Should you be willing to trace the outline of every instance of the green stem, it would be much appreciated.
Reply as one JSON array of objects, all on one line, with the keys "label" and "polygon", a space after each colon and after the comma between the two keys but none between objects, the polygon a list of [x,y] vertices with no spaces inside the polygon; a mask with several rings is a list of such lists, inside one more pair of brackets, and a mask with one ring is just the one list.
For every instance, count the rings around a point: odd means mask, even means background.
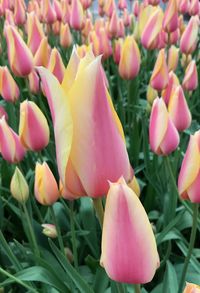
[{"label": "green stem", "polygon": [[198,216],[198,204],[193,204],[193,221],[191,233],[190,238],[189,246],[187,255],[185,259],[184,265],[181,277],[179,285],[179,288],[178,293],[181,293],[184,285],[187,271],[190,260],[194,246],[196,237],[197,226]]},{"label": "green stem", "polygon": [[117,283],[116,281],[116,285],[118,293],[125,293],[125,291],[124,287],[122,283]]},{"label": "green stem", "polygon": [[137,293],[141,293],[141,289],[140,284],[135,284],[134,287],[134,292]]},{"label": "green stem", "polygon": [[55,224],[58,237],[58,240],[61,251],[63,254],[64,256],[65,254],[64,245],[62,237],[61,232],[56,216],[54,211],[53,206],[48,207],[50,208],[50,212],[54,223]]},{"label": "green stem", "polygon": [[32,225],[29,215],[27,208],[25,203],[22,203],[23,211],[24,211],[27,222],[28,227],[32,243],[34,250],[36,256],[39,257],[40,255],[39,249],[37,243],[35,236],[35,235]]},{"label": "green stem", "polygon": [[103,227],[103,222],[104,216],[104,212],[101,198],[93,198],[93,203],[96,213],[97,217],[99,221],[99,223],[102,229]]},{"label": "green stem", "polygon": [[72,246],[74,261],[74,265],[76,270],[78,270],[78,257],[77,250],[76,235],[75,231],[74,214],[74,203],[72,200],[70,203],[70,220],[71,234],[72,242]]}]

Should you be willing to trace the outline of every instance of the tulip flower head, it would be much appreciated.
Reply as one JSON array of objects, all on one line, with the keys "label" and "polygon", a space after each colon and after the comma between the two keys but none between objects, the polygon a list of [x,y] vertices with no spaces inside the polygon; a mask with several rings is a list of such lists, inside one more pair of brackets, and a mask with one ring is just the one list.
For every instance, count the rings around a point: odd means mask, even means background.
[{"label": "tulip flower head", "polygon": [[43,29],[41,24],[37,16],[34,12],[32,12],[27,14],[27,32],[28,36],[27,45],[34,55],[35,54],[43,38],[45,37]]},{"label": "tulip flower head", "polygon": [[168,69],[169,73],[171,71],[175,71],[177,67],[179,58],[179,48],[175,47],[177,46],[172,45],[169,49],[168,53],[168,57],[167,61]]},{"label": "tulip flower head", "polygon": [[198,16],[200,12],[200,5],[199,0],[191,0],[191,2],[189,8],[189,14],[192,16],[198,15],[196,16]]},{"label": "tulip flower head", "polygon": [[185,200],[189,200],[194,203],[200,203],[200,191],[199,187],[200,181],[200,130],[191,135],[190,138],[189,143],[182,163],[178,179],[178,189],[181,199]]},{"label": "tulip flower head", "polygon": [[[151,281],[159,264],[159,258],[157,250],[156,243],[152,228],[145,211],[138,197],[127,185],[124,179],[122,178],[115,183],[110,183],[110,187],[107,195],[103,226],[102,235],[102,245],[101,264],[105,269],[110,278],[118,282],[139,284],[147,283]],[[134,261],[130,261],[130,254]]]},{"label": "tulip flower head", "polygon": [[182,84],[183,88],[188,91],[192,91],[196,89],[198,85],[198,75],[195,60],[192,60],[188,65],[186,69],[184,78]]},{"label": "tulip flower head", "polygon": [[48,68],[52,73],[56,76],[60,83],[62,82],[64,75],[65,68],[60,54],[56,48],[54,48],[53,50],[52,48],[51,54],[49,59]]},{"label": "tulip flower head", "polygon": [[198,16],[195,16],[191,17],[189,22],[181,37],[180,42],[180,49],[182,53],[187,54],[191,54],[196,48],[197,43],[198,39],[199,20]]},{"label": "tulip flower head", "polygon": [[17,100],[18,100],[20,94],[19,89],[15,81],[9,71],[7,66],[3,66],[5,67],[0,67],[0,93],[4,100],[8,101],[9,102],[14,102]]},{"label": "tulip flower head", "polygon": [[30,92],[34,94],[37,94],[40,90],[39,78],[35,70],[33,70],[28,76],[29,86]]},{"label": "tulip flower head", "polygon": [[48,237],[53,239],[56,238],[57,238],[57,231],[55,225],[51,224],[44,224],[40,225],[43,227],[42,233]]},{"label": "tulip flower head", "polygon": [[156,98],[153,103],[153,104],[151,112],[149,130],[149,138],[151,150],[155,153],[159,155],[167,155],[174,151],[177,147],[179,143],[179,135],[177,130],[175,126],[170,117],[165,104],[162,98]]},{"label": "tulip flower head", "polygon": [[174,90],[179,84],[179,82],[178,78],[174,72],[172,71],[170,72],[169,73],[169,81],[167,86],[162,92],[162,97],[165,102],[166,105],[168,105],[170,98],[170,97]]},{"label": "tulip flower head", "polygon": [[51,50],[48,43],[47,37],[44,37],[41,41],[39,46],[34,56],[34,65],[37,66],[42,66],[47,67],[49,61]]},{"label": "tulip flower head", "polygon": [[83,8],[81,3],[80,0],[73,0],[71,8],[70,22],[70,26],[74,29],[77,30],[81,30],[83,28],[84,24],[84,19]]},{"label": "tulip flower head", "polygon": [[26,180],[20,170],[16,166],[15,171],[12,177],[10,185],[10,190],[12,195],[18,202],[23,203],[27,201],[29,196],[29,188]]},{"label": "tulip flower head", "polygon": [[200,293],[200,286],[199,286],[195,284],[186,282],[186,285],[184,290],[183,293]]},{"label": "tulip flower head", "polygon": [[178,28],[178,11],[177,0],[169,0],[167,7],[164,14],[163,25],[163,29],[168,33],[170,33],[174,31]]},{"label": "tulip flower head", "polygon": [[18,25],[23,25],[25,23],[26,19],[26,17],[25,4],[23,0],[15,0],[14,11],[14,16],[15,24]]}]

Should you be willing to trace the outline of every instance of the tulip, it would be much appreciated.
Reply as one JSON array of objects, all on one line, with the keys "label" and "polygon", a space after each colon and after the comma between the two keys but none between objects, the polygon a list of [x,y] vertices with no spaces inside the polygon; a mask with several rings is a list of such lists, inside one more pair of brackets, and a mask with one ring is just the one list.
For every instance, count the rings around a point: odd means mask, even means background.
[{"label": "tulip", "polygon": [[50,54],[50,50],[51,50],[48,43],[47,37],[44,37],[40,43],[40,44],[34,56],[34,65],[37,66],[42,66],[47,67],[49,60]]},{"label": "tulip", "polygon": [[161,0],[148,0],[148,4],[155,6],[159,5],[160,1]]},{"label": "tulip", "polygon": [[[153,231],[147,215],[140,201],[137,196],[127,185],[124,179],[120,178],[116,183],[110,183],[110,187],[107,195],[102,234],[102,250],[100,262],[105,269],[110,278],[118,282],[139,284],[137,283],[147,283],[151,281],[160,263]],[[133,257],[134,261],[130,262],[130,253]]]},{"label": "tulip", "polygon": [[192,55],[188,55],[182,54],[181,59],[181,65],[183,68],[187,68],[188,64],[192,61]]},{"label": "tulip", "polygon": [[104,11],[106,15],[110,18],[112,15],[114,10],[116,10],[116,8],[115,1],[113,0],[109,0],[105,1],[104,7]]},{"label": "tulip", "polygon": [[200,293],[200,286],[199,286],[195,284],[186,282],[186,285],[184,290],[183,293]]},{"label": "tulip", "polygon": [[163,29],[168,33],[170,33],[174,31],[178,28],[178,13],[177,0],[169,0],[167,7],[164,14],[163,25]]},{"label": "tulip", "polygon": [[157,8],[150,16],[146,23],[142,32],[141,38],[141,42],[144,47],[149,50],[155,49],[156,48],[159,34],[162,28],[162,24],[163,14],[162,10],[159,8]]},{"label": "tulip", "polygon": [[62,82],[64,75],[65,68],[61,58],[60,54],[56,48],[54,48],[53,50],[52,48],[51,54],[49,59],[48,68],[52,73],[56,76],[60,83]]},{"label": "tulip", "polygon": [[82,5],[84,10],[88,9],[91,5],[92,4],[92,0],[81,0]]},{"label": "tulip", "polygon": [[181,199],[185,200],[189,200],[194,203],[200,203],[200,191],[199,193],[200,176],[200,131],[196,131],[194,135],[191,135],[187,149],[182,163],[178,179],[178,189]]},{"label": "tulip", "polygon": [[161,49],[159,52],[154,68],[152,74],[150,81],[150,85],[155,89],[159,91],[165,89],[168,83],[169,78],[168,73],[168,69],[166,61],[165,53],[164,49]]},{"label": "tulip", "polygon": [[20,93],[19,89],[15,81],[9,71],[7,66],[3,66],[5,67],[0,67],[0,93],[4,100],[8,101],[9,102],[14,102],[17,100],[18,100]]},{"label": "tulip", "polygon": [[82,35],[87,38],[88,37],[90,32],[92,31],[94,27],[93,28],[93,24],[90,18],[87,18],[85,22],[85,25],[83,30],[82,31]]},{"label": "tulip", "polygon": [[168,35],[168,43],[172,45],[172,44],[176,44],[178,41],[180,37],[180,30],[178,29]]},{"label": "tulip", "polygon": [[150,146],[153,152],[159,155],[167,155],[169,154],[176,149],[179,143],[179,136],[178,132],[171,119],[167,111],[166,105],[165,104],[162,98],[156,98],[153,103],[150,119],[149,134]]},{"label": "tulip", "polygon": [[59,21],[63,20],[62,19],[62,10],[61,3],[57,0],[53,0],[53,6],[56,13],[56,19]]},{"label": "tulip", "polygon": [[5,116],[5,120],[8,120],[8,115],[6,111],[3,106],[0,105],[0,119],[4,116]]},{"label": "tulip", "polygon": [[26,100],[20,104],[20,115],[19,132],[20,140],[24,147],[33,151],[37,151],[41,150],[46,147],[49,141],[49,129],[46,118],[39,108],[34,102]]},{"label": "tulip", "polygon": [[71,10],[70,21],[70,25],[73,29],[77,30],[81,30],[83,28],[84,24],[84,19],[83,8],[81,3],[80,0],[73,0]]},{"label": "tulip", "polygon": [[179,0],[178,5],[178,10],[181,14],[185,14],[189,12],[190,2],[189,0]]},{"label": "tulip", "polygon": [[38,93],[40,89],[39,78],[35,70],[33,70],[28,76],[29,86],[30,92],[34,94],[37,94]]},{"label": "tulip", "polygon": [[130,26],[131,22],[131,19],[129,13],[127,9],[124,9],[123,12],[123,18],[124,26],[126,27]]},{"label": "tulip", "polygon": [[112,37],[116,37],[118,33],[118,17],[116,11],[113,11],[113,13],[110,20],[109,25],[109,33],[110,33]]},{"label": "tulip", "polygon": [[18,25],[23,25],[25,23],[26,19],[25,3],[21,0],[15,0],[14,11],[14,16],[15,24]]},{"label": "tulip", "polygon": [[189,127],[191,123],[191,114],[187,104],[187,102],[185,98],[184,93],[181,86],[180,85],[176,87],[176,88],[171,95],[168,107],[169,114],[174,124],[178,131],[182,131],[188,128],[190,128]]},{"label": "tulip", "polygon": [[6,8],[5,15],[5,21],[4,25],[10,24],[9,25],[15,26],[15,24],[13,12],[7,9]]},{"label": "tulip", "polygon": [[198,39],[198,35],[199,21],[198,16],[192,16],[186,28],[181,37],[180,42],[180,49],[182,53],[187,54],[191,54],[196,48],[197,43]]},{"label": "tulip", "polygon": [[167,61],[168,69],[169,73],[171,71],[175,71],[177,67],[179,58],[179,48],[178,48],[173,45],[169,48],[168,54],[168,58]]},{"label": "tulip", "polygon": [[119,0],[118,3],[118,8],[121,10],[123,10],[127,8],[127,4],[126,0]]},{"label": "tulip", "polygon": [[147,101],[151,104],[153,104],[153,101],[157,98],[158,94],[156,90],[155,90],[149,85],[148,84],[147,91]]},{"label": "tulip", "polygon": [[192,16],[196,15],[197,16],[199,15],[200,9],[200,5],[199,0],[191,0],[191,2],[189,8],[189,14]]},{"label": "tulip", "polygon": [[45,37],[43,29],[41,24],[37,16],[34,12],[30,12],[32,13],[27,14],[27,32],[28,36],[27,45],[34,55],[35,54],[43,38]]},{"label": "tulip", "polygon": [[94,31],[93,31],[89,33],[88,39],[88,43],[92,44],[92,50],[95,56],[101,55],[100,54],[100,43],[99,38],[96,32]]},{"label": "tulip", "polygon": [[68,23],[69,25],[71,12],[71,7],[67,1],[63,1],[61,2],[62,14],[62,20],[64,24]]},{"label": "tulip", "polygon": [[196,89],[198,85],[198,75],[195,60],[192,60],[188,65],[186,69],[184,78],[182,84],[183,88],[188,91],[192,91]]},{"label": "tulip", "polygon": [[51,224],[44,224],[40,225],[43,227],[42,233],[46,236],[53,239],[56,238],[57,238],[57,231],[55,225]]},{"label": "tulip", "polygon": [[8,125],[5,119],[5,116],[3,116],[0,120],[0,149],[2,157],[7,161],[11,163],[15,163],[19,162],[24,158],[25,154],[25,150],[21,143],[19,139],[19,137]]},{"label": "tulip", "polygon": [[56,20],[56,12],[52,5],[50,0],[42,0],[41,8],[43,20],[48,24],[53,24]]},{"label": "tulip", "polygon": [[138,17],[140,9],[139,5],[139,1],[137,0],[135,0],[133,3],[133,8],[132,6],[133,13],[135,17]]},{"label": "tulip", "polygon": [[[43,68],[38,69],[41,77],[43,88],[48,100],[53,119],[57,158],[58,169],[61,181],[65,189],[69,189],[75,196],[88,195],[92,197],[99,197],[106,194],[109,187],[108,180],[117,180],[122,174],[128,182],[133,178],[133,172],[130,165],[124,140],[124,136],[121,124],[113,106],[111,98],[106,87],[104,75],[102,73],[101,58],[94,58],[90,52],[79,62],[77,73],[73,74],[71,88],[70,86],[66,92],[59,84],[52,74]],[[89,83],[93,87],[88,87]]]},{"label": "tulip", "polygon": [[119,66],[119,72],[120,76],[124,79],[128,79],[128,80],[132,79],[136,77],[140,69],[140,65],[141,61],[140,52],[137,44],[133,36],[127,36],[124,42],[122,49],[120,61]]},{"label": "tulip", "polygon": [[63,48],[67,48],[71,46],[72,42],[72,37],[68,23],[64,24],[61,24],[60,31],[60,44]]},{"label": "tulip", "polygon": [[116,40],[115,40],[114,44],[113,53],[113,58],[116,64],[119,64],[121,56],[121,53],[123,45],[123,39],[121,38]]},{"label": "tulip", "polygon": [[174,88],[178,86],[179,85],[179,81],[176,75],[172,70],[169,74],[169,81],[167,86],[162,92],[162,97],[165,102],[166,105],[168,105],[170,98],[171,95],[174,90]]},{"label": "tulip", "polygon": [[35,172],[34,193],[37,200],[40,204],[45,205],[51,205],[56,202],[59,198],[59,193],[58,186],[53,174],[50,169],[47,163],[45,162],[41,164],[37,162],[36,164],[35,171]]},{"label": "tulip", "polygon": [[12,177],[10,185],[10,190],[12,195],[17,201],[21,203],[25,203],[28,200],[29,196],[29,188],[26,180],[20,170],[16,166],[15,171]]},{"label": "tulip", "polygon": [[26,45],[21,36],[14,27],[10,25],[6,25],[4,29],[4,31],[6,39],[8,52],[8,58],[10,67],[13,72],[16,76],[26,76],[32,71],[33,67],[33,57],[30,50],[29,49]]}]

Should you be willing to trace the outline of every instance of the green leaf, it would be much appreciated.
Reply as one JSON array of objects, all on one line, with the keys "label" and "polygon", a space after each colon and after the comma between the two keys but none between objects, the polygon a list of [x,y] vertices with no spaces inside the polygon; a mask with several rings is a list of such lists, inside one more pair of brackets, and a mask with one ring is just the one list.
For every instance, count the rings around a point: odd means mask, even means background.
[{"label": "green leaf", "polygon": [[168,262],[167,260],[166,271],[164,276],[163,289],[162,293],[173,293],[178,291],[178,282],[176,273],[175,269],[169,260]]},{"label": "green leaf", "polygon": [[109,279],[104,269],[100,267],[99,267],[96,272],[96,274],[94,282],[94,292],[97,293],[104,293],[106,289],[107,288],[109,283]]}]

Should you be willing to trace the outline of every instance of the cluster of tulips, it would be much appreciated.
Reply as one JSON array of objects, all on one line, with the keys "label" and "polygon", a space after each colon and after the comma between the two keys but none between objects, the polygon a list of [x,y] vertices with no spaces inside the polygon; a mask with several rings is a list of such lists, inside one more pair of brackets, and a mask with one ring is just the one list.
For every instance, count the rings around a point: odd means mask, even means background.
[{"label": "cluster of tulips", "polygon": [[[198,80],[200,72],[199,36],[200,12],[200,0],[134,0],[132,4],[127,0],[99,0],[96,15],[93,8],[93,0],[31,0],[27,3],[23,0],[0,0],[0,36],[1,40],[0,75],[0,148],[2,166],[1,175],[8,170],[8,182],[1,178],[3,192],[7,191],[19,204],[18,208],[12,204],[12,212],[19,208],[21,217],[26,220],[25,233],[33,256],[38,269],[42,267],[42,246],[39,242],[34,226],[37,217],[41,219],[43,230],[39,232],[53,239],[51,246],[58,242],[61,255],[69,267],[71,282],[76,284],[70,292],[98,292],[86,283],[80,272],[77,251],[77,234],[74,228],[77,222],[79,206],[74,207],[72,203],[79,203],[83,197],[91,198],[101,231],[101,255],[97,260],[115,285],[113,292],[131,292],[127,284],[134,284],[135,293],[144,292],[161,292],[196,293],[200,292],[200,287],[186,277],[191,258],[194,262],[193,250],[198,223],[198,203],[200,203],[200,125],[193,111],[200,103]],[[158,268],[163,267],[166,261],[160,257],[157,247],[158,239],[155,235],[154,223],[150,223],[148,216],[142,204],[149,173],[136,176],[140,171],[141,160],[147,169],[153,164],[170,174],[164,184],[170,198],[168,207],[172,218],[167,220],[167,226],[163,228],[170,233],[170,222],[176,215],[177,209],[188,209],[193,218],[190,240],[179,282],[168,290],[166,284],[154,291],[150,285],[141,289],[140,284],[160,282],[159,278],[152,280]],[[2,223],[4,233],[0,233],[0,240],[9,260],[13,265],[8,270],[4,262],[0,271],[3,275],[1,286],[19,286],[17,290],[22,290],[23,286],[32,292],[38,292],[31,281],[44,282],[40,279],[25,278],[21,271],[28,269],[26,265],[19,265],[14,251],[9,243],[10,235]],[[54,207],[58,202],[71,211],[71,225],[72,251],[66,244]],[[172,170],[173,157],[168,156],[173,152],[177,155],[176,172]],[[148,122],[148,136],[141,124],[143,119]],[[52,281],[51,285],[61,292],[68,292],[63,289],[65,282],[58,288]],[[2,203],[10,206],[6,196],[1,193]],[[195,119],[197,127],[192,128]],[[52,216],[48,218],[48,208]],[[144,149],[139,142],[143,141]],[[51,292],[45,289],[40,292]],[[40,215],[47,212],[47,216]]]}]

